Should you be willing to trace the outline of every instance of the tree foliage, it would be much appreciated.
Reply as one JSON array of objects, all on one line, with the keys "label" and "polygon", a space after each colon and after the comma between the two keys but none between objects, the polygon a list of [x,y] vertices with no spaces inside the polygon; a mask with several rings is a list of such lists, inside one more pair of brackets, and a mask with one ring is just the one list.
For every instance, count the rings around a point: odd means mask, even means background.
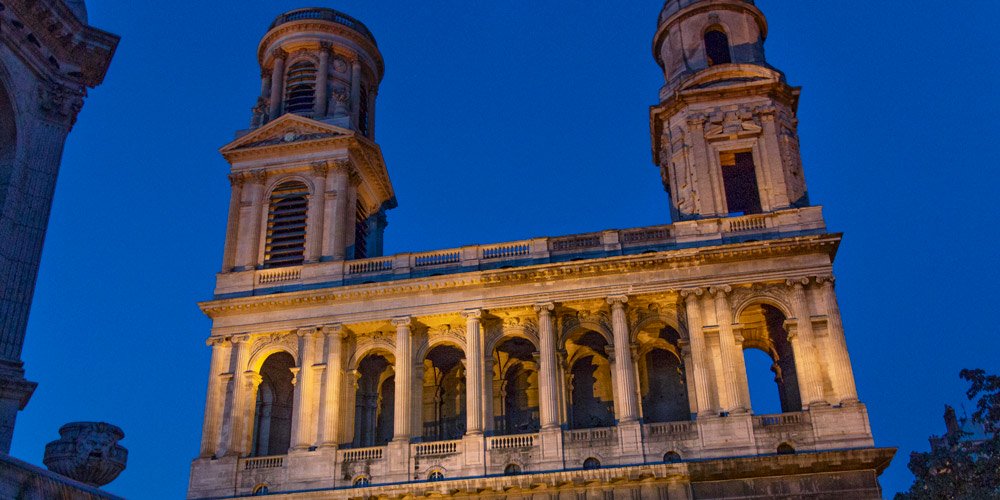
[{"label": "tree foliage", "polygon": [[968,432],[969,426],[962,427],[957,422],[952,408],[947,407],[945,417],[948,429],[945,435],[931,438],[931,450],[925,453],[915,452],[911,454],[909,468],[915,477],[915,481],[908,492],[897,494],[896,500],[953,499],[1000,499],[1000,422],[1000,376],[987,374],[983,369],[971,370],[965,369],[959,375],[971,384],[967,394],[970,401],[975,401],[976,409],[971,420],[985,431],[985,435]]}]

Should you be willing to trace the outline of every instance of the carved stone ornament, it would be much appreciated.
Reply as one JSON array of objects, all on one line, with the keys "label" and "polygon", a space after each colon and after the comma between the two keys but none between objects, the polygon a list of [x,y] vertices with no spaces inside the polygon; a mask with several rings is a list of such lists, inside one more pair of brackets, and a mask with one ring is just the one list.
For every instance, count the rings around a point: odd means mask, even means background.
[{"label": "carved stone ornament", "polygon": [[763,129],[757,121],[753,110],[747,107],[742,107],[736,110],[718,111],[711,114],[708,120],[710,124],[706,132],[706,138],[710,140],[717,139],[731,139],[743,137],[747,137],[759,135]]},{"label": "carved stone ornament", "polygon": [[59,430],[61,438],[46,445],[43,462],[49,470],[78,481],[99,487],[103,486],[111,482],[125,469],[128,456],[128,450],[117,444],[124,436],[124,432],[118,427],[104,422],[75,422],[64,425]]},{"label": "carved stone ornament", "polygon": [[38,86],[39,106],[44,116],[48,119],[71,125],[75,123],[76,118],[83,105],[83,100],[86,94],[85,90],[70,88],[54,82],[43,82]]}]

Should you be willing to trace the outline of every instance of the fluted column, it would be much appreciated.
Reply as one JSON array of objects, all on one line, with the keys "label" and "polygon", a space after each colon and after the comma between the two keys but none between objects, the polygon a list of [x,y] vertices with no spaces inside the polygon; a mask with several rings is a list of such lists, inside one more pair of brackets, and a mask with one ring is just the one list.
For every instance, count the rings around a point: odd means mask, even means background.
[{"label": "fluted column", "polygon": [[236,335],[231,338],[230,369],[226,376],[229,380],[228,399],[224,413],[223,429],[220,436],[219,455],[238,455],[246,452],[243,448],[245,442],[244,423],[247,419],[248,403],[246,396],[248,375],[253,375],[253,372],[244,373],[248,363],[250,335]]},{"label": "fluted column", "polygon": [[312,435],[313,423],[311,407],[314,394],[313,385],[314,380],[313,372],[316,332],[316,327],[297,330],[298,339],[299,367],[293,368],[294,376],[293,413],[291,444],[293,450],[307,450],[313,443]]},{"label": "fluted column", "polygon": [[329,63],[331,44],[327,42],[320,42],[319,63],[314,100],[314,117],[321,120],[327,113],[328,91],[328,85]]},{"label": "fluted column", "polygon": [[273,61],[274,59],[271,79],[269,119],[274,120],[279,116],[282,106],[282,94],[284,89],[285,61],[287,55],[282,49],[276,49],[272,54]]},{"label": "fluted column", "polygon": [[466,320],[466,358],[467,362],[466,387],[467,424],[466,433],[470,435],[478,435],[483,433],[483,378],[484,350],[481,324],[482,310],[467,310],[462,313]]},{"label": "fluted column", "polygon": [[826,276],[817,279],[821,301],[826,311],[827,319],[827,357],[836,393],[841,402],[856,402],[858,398],[852,367],[846,343],[846,338],[843,328],[842,321],[835,293],[834,276]]},{"label": "fluted column", "polygon": [[694,383],[688,387],[693,388],[695,404],[691,411],[700,415],[708,415],[712,413],[709,378],[707,367],[706,352],[701,305],[701,297],[704,293],[704,289],[682,290],[681,295],[684,301],[692,363],[690,366],[686,366],[685,370],[692,375]]},{"label": "fluted column", "polygon": [[335,168],[326,176],[326,191],[324,195],[323,244],[322,254],[324,260],[343,261],[346,254],[346,233],[347,227],[342,223],[346,218],[346,213],[348,209],[349,197],[348,193],[350,185],[349,181],[350,163],[348,159],[335,161]]},{"label": "fluted column", "polygon": [[242,195],[239,211],[239,231],[236,242],[236,256],[235,269],[241,271],[254,269],[258,263],[259,251],[259,244],[262,220],[262,213],[264,209],[264,183],[266,179],[266,173],[260,169],[250,172],[246,181],[247,183],[241,191]]},{"label": "fluted column", "polygon": [[200,457],[206,458],[216,455],[222,423],[224,399],[224,372],[227,368],[226,364],[230,349],[226,338],[214,337],[207,340],[207,344],[212,350],[207,391]]},{"label": "fluted column", "polygon": [[737,356],[742,356],[742,352],[737,352],[736,342],[732,326],[732,316],[728,294],[733,290],[728,286],[717,286],[710,289],[715,301],[716,314],[719,330],[720,355],[724,380],[719,382],[720,401],[723,411],[732,412],[738,412],[746,409],[745,403],[741,401],[739,377],[746,377],[745,373],[738,373],[737,367],[738,363]]},{"label": "fluted column", "polygon": [[224,273],[232,271],[236,264],[236,254],[238,243],[240,215],[243,192],[243,185],[247,176],[237,173],[228,175],[231,185],[231,196],[228,213],[226,234],[222,270]]},{"label": "fluted column", "polygon": [[540,350],[539,396],[540,402],[540,424],[542,429],[549,430],[560,428],[559,417],[559,408],[557,387],[560,383],[558,375],[558,363],[556,355],[556,341],[554,329],[552,312],[555,308],[553,303],[537,304],[534,309],[538,314],[538,322]]},{"label": "fluted column", "polygon": [[812,327],[811,315],[804,288],[809,281],[806,277],[798,280],[787,280],[786,284],[791,287],[791,295],[792,311],[795,316],[795,333],[789,335],[789,340],[793,349],[797,376],[800,383],[800,390],[803,403],[814,404],[825,404],[820,361],[815,355],[814,343],[815,339]]},{"label": "fluted column", "polygon": [[306,222],[305,248],[304,263],[314,263],[319,262],[322,255],[323,247],[325,219],[325,206],[326,202],[325,189],[329,168],[326,161],[320,161],[312,164],[312,183],[315,191],[309,194]]},{"label": "fluted column", "polygon": [[607,303],[611,305],[611,315],[614,345],[616,356],[615,364],[617,392],[615,398],[620,400],[620,409],[619,422],[624,423],[630,423],[638,420],[638,411],[635,368],[632,357],[629,328],[625,305],[629,299],[625,296],[615,296],[607,298]]},{"label": "fluted column", "polygon": [[412,394],[411,382],[413,375],[411,325],[413,320],[409,317],[393,318],[392,323],[396,328],[395,378],[394,405],[394,441],[409,442],[412,432],[411,428]]},{"label": "fluted column", "polygon": [[321,332],[324,339],[324,347],[323,358],[325,365],[321,390],[321,398],[319,406],[319,431],[317,436],[316,445],[322,447],[335,447],[339,445],[340,416],[340,404],[342,400],[343,370],[343,342],[346,337],[346,332],[341,325],[330,325],[322,328]]},{"label": "fluted column", "polygon": [[360,60],[356,57],[352,63],[351,72],[351,107],[352,119],[351,121],[355,130],[360,130],[360,126],[359,119],[360,119],[361,67]]}]

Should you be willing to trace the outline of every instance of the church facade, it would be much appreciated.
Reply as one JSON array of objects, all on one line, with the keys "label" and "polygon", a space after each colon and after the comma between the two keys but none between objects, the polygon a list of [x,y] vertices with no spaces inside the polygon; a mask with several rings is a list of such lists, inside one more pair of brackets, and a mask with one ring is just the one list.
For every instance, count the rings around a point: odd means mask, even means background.
[{"label": "church facade", "polygon": [[[192,463],[189,498],[218,498],[267,493],[289,498],[395,498],[442,495],[463,498],[880,498],[878,479],[896,450],[875,447],[865,405],[858,398],[835,292],[832,266],[842,235],[828,232],[819,206],[810,204],[799,154],[796,112],[800,91],[765,60],[766,18],[750,0],[667,0],[652,46],[667,81],[650,113],[653,155],[672,205],[672,224],[386,256],[381,251],[387,211],[395,207],[394,191],[375,134],[376,98],[385,67],[374,36],[360,21],[330,9],[302,9],[278,16],[257,48],[263,83],[249,128],[221,151],[231,165],[232,193],[223,262],[213,299],[199,304],[214,324],[207,342],[212,351],[200,454]],[[744,351],[753,349],[769,355],[782,413],[760,415],[751,404]]]}]

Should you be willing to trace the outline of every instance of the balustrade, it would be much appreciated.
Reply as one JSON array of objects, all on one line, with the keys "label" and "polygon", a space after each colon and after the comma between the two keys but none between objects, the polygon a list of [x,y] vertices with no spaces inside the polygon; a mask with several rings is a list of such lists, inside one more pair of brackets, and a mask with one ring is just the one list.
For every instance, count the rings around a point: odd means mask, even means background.
[{"label": "balustrade", "polygon": [[369,448],[362,448],[345,450],[339,451],[341,462],[349,462],[375,460],[382,460],[384,453],[384,447],[373,447]]},{"label": "balustrade", "polygon": [[243,460],[243,470],[253,470],[271,468],[279,468],[283,466],[283,456],[271,456],[267,457],[263,457],[247,458]]},{"label": "balustrade", "polygon": [[454,440],[452,441],[443,441],[428,443],[421,443],[413,445],[415,456],[420,457],[443,455],[458,454],[461,443],[461,440]]},{"label": "balustrade", "polygon": [[519,448],[530,448],[534,446],[537,439],[537,434],[524,434],[520,435],[498,436],[488,438],[487,443],[487,448],[491,450],[518,449]]},{"label": "balustrade", "polygon": [[301,278],[301,267],[289,267],[287,268],[281,268],[258,271],[258,284],[263,285],[279,283],[297,280]]}]

